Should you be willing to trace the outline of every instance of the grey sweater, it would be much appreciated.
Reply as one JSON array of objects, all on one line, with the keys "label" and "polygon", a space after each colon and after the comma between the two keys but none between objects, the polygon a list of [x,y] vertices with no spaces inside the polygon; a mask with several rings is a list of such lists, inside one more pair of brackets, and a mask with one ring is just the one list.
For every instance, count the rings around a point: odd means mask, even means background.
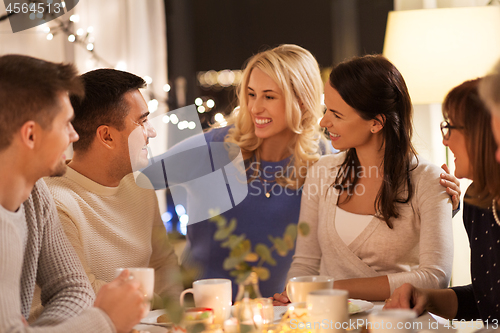
[{"label": "grey sweater", "polygon": [[287,278],[308,275],[327,275],[339,279],[361,278],[388,275],[391,293],[398,287],[407,282],[421,288],[446,288],[450,280],[453,256],[453,242],[451,218],[452,210],[450,198],[439,183],[439,176],[442,170],[420,158],[418,167],[410,173],[414,193],[409,204],[398,204],[400,217],[393,220],[394,229],[390,229],[385,222],[377,218],[373,218],[366,228],[347,246],[338,235],[335,226],[335,212],[337,205],[338,191],[330,186],[334,181],[337,174],[337,167],[344,161],[345,153],[323,156],[309,171],[303,190],[299,222],[308,222],[311,231],[308,236],[298,236],[296,252]]},{"label": "grey sweater", "polygon": [[[14,214],[0,206],[0,333],[19,332],[115,332],[114,325],[106,314],[101,310],[92,306],[95,296],[87,277],[73,249],[65,237],[58,219],[54,203],[43,180],[39,180],[35,185],[30,196]],[[45,306],[45,310],[36,322],[31,326],[24,325],[23,320],[28,318],[36,282],[42,287],[42,302]]]}]

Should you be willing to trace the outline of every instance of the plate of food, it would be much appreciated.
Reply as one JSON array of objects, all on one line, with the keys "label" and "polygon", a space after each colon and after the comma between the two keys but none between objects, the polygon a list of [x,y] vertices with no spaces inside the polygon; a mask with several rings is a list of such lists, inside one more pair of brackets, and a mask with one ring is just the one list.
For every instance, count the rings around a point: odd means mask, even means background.
[{"label": "plate of food", "polygon": [[146,317],[142,319],[140,323],[143,324],[149,324],[160,325],[166,327],[168,327],[172,325],[172,323],[165,310],[153,310],[149,312],[149,313]]},{"label": "plate of food", "polygon": [[366,311],[372,309],[374,306],[374,304],[370,302],[362,300],[356,299],[349,299],[348,302],[348,307],[349,313],[350,315]]}]

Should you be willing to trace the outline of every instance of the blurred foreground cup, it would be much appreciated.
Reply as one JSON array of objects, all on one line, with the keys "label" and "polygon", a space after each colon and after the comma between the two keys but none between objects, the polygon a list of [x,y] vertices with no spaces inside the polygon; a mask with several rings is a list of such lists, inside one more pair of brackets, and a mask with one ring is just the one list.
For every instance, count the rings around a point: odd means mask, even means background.
[{"label": "blurred foreground cup", "polygon": [[327,276],[302,276],[300,277],[294,277],[290,279],[286,287],[287,295],[291,302],[306,302],[307,296],[311,291],[323,289],[333,289],[334,278]]},{"label": "blurred foreground cup", "polygon": [[195,307],[204,307],[213,309],[214,315],[214,324],[223,325],[225,320],[229,319],[231,312],[231,301],[232,295],[231,280],[227,279],[201,279],[193,282],[193,288],[190,288],[183,291],[180,296],[180,302],[181,306],[184,306],[184,295],[191,292],[194,296]]},{"label": "blurred foreground cup", "polygon": [[348,319],[348,293],[346,290],[334,289],[325,289],[323,290],[316,290],[309,293],[307,297],[307,308],[312,327],[317,333],[344,333],[349,326]]},{"label": "blurred foreground cup", "polygon": [[417,316],[416,312],[412,310],[408,309],[392,309],[388,310],[384,310],[370,313],[368,316],[367,328],[370,332],[383,333],[411,333],[415,332],[414,327],[415,322],[414,320]]}]

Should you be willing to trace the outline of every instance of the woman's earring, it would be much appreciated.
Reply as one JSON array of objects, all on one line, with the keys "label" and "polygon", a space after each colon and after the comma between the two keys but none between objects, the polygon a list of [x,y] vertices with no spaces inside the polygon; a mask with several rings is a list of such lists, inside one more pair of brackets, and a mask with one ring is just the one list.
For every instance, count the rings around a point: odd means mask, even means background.
[{"label": "woman's earring", "polygon": [[373,133],[375,133],[375,129],[372,128],[371,131]]}]

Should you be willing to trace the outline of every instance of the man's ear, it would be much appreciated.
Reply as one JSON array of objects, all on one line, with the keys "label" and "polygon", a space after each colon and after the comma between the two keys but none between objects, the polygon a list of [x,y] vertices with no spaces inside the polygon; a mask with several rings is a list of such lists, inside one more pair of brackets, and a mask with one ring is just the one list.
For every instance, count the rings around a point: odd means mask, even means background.
[{"label": "man's ear", "polygon": [[114,138],[114,132],[112,128],[110,126],[106,125],[100,125],[96,131],[96,135],[95,139],[99,144],[103,145],[108,149],[114,149],[116,145],[116,141]]},{"label": "man's ear", "polygon": [[21,126],[21,127],[18,133],[20,136],[21,141],[23,145],[24,145],[30,149],[34,149],[36,141],[39,137],[39,132],[42,128],[38,125],[37,125],[35,121],[31,120],[26,122]]}]

